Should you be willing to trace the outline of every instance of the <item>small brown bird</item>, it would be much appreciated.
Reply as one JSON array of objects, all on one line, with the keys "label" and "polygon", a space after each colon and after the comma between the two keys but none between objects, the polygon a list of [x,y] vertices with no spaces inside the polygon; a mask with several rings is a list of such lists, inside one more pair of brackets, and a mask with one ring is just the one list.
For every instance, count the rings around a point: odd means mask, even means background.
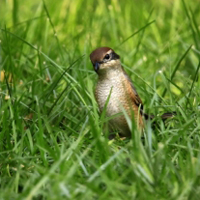
[{"label": "small brown bird", "polygon": [[111,131],[117,130],[121,136],[130,136],[131,132],[124,114],[124,110],[128,115],[131,119],[132,113],[134,113],[134,118],[138,128],[141,132],[144,126],[143,118],[153,118],[153,116],[148,116],[147,114],[143,114],[143,106],[142,101],[139,96],[131,80],[124,70],[121,64],[120,60],[120,56],[114,52],[114,50],[108,47],[100,47],[95,50],[90,54],[90,58],[93,65],[94,69],[98,75],[98,81],[95,92],[96,101],[97,101],[101,113],[106,105],[106,116],[109,117],[116,115],[109,120],[109,127]]}]

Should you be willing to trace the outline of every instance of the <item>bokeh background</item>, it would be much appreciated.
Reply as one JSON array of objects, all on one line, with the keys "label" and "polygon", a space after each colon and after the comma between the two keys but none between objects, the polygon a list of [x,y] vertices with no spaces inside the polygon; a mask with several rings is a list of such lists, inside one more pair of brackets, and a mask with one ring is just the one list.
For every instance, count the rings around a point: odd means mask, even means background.
[{"label": "bokeh background", "polygon": [[[0,0],[0,122],[0,199],[7,199],[116,199],[198,199],[200,194],[199,187],[199,157],[200,137],[199,98],[200,84],[198,78],[200,50],[200,11],[200,0],[187,0],[128,0],[124,1],[116,0],[101,1],[97,0],[62,0],[58,1],[46,0],[25,1],[11,0]],[[148,124],[146,141],[143,146],[133,130],[133,139],[109,141],[103,134],[103,125],[105,120],[99,115],[93,92],[97,78],[89,59],[90,54],[96,47],[107,46],[112,48],[120,55],[123,66],[131,78],[145,106],[145,111],[158,115],[168,111],[175,111],[179,114],[165,127],[162,122],[158,131],[153,131]]]}]

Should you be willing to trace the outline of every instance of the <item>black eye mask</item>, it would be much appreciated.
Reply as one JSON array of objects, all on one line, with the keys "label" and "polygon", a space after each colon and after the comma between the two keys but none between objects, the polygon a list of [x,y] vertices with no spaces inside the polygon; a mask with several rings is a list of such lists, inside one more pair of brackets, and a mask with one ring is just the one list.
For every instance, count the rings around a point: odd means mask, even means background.
[{"label": "black eye mask", "polygon": [[98,62],[93,63],[93,66],[96,72],[98,71],[100,66],[99,65],[107,62],[111,60],[116,60],[120,58],[120,56],[114,52],[109,53],[111,54],[106,54],[103,60]]},{"label": "black eye mask", "polygon": [[104,61],[100,61],[99,64],[104,63],[105,63],[111,60],[115,60],[120,58],[120,56],[114,52],[109,53],[111,54],[106,54],[103,60]]}]

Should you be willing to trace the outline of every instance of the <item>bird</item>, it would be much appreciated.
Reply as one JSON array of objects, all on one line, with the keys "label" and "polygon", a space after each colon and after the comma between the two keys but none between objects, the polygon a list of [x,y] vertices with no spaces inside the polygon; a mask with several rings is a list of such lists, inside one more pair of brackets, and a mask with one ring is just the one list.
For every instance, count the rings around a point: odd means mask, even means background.
[{"label": "bird", "polygon": [[[125,71],[120,61],[120,57],[112,48],[108,47],[99,47],[93,51],[90,55],[90,59],[94,69],[98,76],[97,84],[95,90],[95,97],[101,114],[105,108],[106,115],[109,119],[108,123],[109,127],[109,131],[113,132],[116,131],[119,133],[120,137],[131,137],[131,128],[129,127],[126,115],[131,119],[133,118],[136,128],[140,132],[142,132],[144,128],[144,119],[152,119],[155,117],[152,115],[148,115],[143,112],[143,105],[142,101],[135,88],[130,78]],[[164,119],[172,116],[172,113],[166,113],[161,117]]]}]

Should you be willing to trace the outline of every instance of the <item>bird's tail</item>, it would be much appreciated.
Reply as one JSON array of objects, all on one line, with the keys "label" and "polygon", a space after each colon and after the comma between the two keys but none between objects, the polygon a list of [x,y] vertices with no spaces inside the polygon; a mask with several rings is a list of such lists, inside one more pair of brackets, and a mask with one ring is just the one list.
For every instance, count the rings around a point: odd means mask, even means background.
[{"label": "bird's tail", "polygon": [[178,113],[174,112],[170,112],[172,113],[169,112],[168,113],[164,113],[161,117],[162,120],[164,121],[168,119],[169,118],[175,117],[174,116]]},{"label": "bird's tail", "polygon": [[[169,112],[167,113],[165,113],[162,115],[161,116],[162,121],[164,121],[175,116],[177,113],[175,112],[170,112],[172,113]],[[141,112],[141,113],[144,117],[145,120],[154,120],[155,119],[155,115],[149,114],[148,114]]]}]

